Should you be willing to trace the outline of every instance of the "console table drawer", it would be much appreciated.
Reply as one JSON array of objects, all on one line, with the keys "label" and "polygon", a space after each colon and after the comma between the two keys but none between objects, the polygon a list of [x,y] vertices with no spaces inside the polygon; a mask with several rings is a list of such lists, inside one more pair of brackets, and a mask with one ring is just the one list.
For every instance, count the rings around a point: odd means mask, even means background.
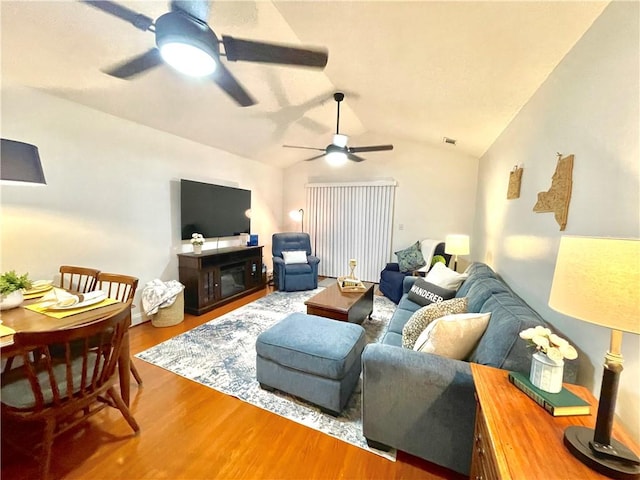
[{"label": "console table drawer", "polygon": [[474,441],[472,463],[471,473],[470,478],[474,480],[496,480],[500,478],[497,466],[497,462],[493,453],[494,450],[491,444],[491,440],[483,413],[479,403],[476,409],[476,419],[474,435]]}]

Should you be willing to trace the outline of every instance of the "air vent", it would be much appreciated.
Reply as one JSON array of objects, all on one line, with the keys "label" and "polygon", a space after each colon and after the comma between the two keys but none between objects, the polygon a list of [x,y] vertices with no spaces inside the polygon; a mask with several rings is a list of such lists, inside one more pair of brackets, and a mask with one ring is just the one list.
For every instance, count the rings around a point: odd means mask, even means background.
[{"label": "air vent", "polygon": [[443,143],[444,143],[456,146],[457,140],[447,137],[443,137]]}]

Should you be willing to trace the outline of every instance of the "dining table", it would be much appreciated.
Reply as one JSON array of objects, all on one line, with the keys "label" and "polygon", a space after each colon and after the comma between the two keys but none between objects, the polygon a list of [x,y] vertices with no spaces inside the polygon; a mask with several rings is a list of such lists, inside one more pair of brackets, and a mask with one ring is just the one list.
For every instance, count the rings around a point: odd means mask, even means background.
[{"label": "dining table", "polygon": [[[125,303],[110,298],[78,308],[68,308],[57,310],[46,308],[41,296],[32,296],[26,295],[23,303],[17,307],[0,311],[0,334],[0,353],[3,361],[15,356],[18,349],[14,347],[13,333],[23,332],[48,331],[63,329],[83,324],[103,318],[122,309]],[[130,357],[129,336],[127,331],[124,336],[118,360],[119,383],[122,399],[128,407],[130,399]],[[129,312],[129,326],[131,319],[131,305],[127,306]]]}]

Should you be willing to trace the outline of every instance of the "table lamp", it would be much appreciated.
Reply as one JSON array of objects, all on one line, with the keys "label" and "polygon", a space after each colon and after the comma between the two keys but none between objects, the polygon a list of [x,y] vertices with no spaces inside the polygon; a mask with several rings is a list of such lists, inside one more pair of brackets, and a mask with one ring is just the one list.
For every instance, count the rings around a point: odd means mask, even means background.
[{"label": "table lamp", "polygon": [[304,232],[304,211],[302,208],[298,210],[293,210],[289,212],[289,215],[292,220],[301,222],[301,232]]},{"label": "table lamp", "polygon": [[595,429],[579,426],[568,427],[564,434],[564,444],[573,455],[595,471],[614,478],[636,478],[640,473],[640,458],[621,442],[611,438],[619,378],[623,368],[623,358],[621,352],[622,332],[640,334],[640,239],[627,239],[562,236],[560,243],[548,306],[559,312],[581,320],[611,329],[610,347],[605,357],[603,376]]},{"label": "table lamp", "polygon": [[458,255],[466,255],[470,253],[469,242],[469,235],[452,234],[446,236],[445,241],[445,253],[447,254],[454,255],[454,271],[457,271],[457,259]]},{"label": "table lamp", "polygon": [[46,183],[37,147],[26,143],[2,138],[0,148],[0,171],[1,179],[3,184],[37,184],[46,185]]}]

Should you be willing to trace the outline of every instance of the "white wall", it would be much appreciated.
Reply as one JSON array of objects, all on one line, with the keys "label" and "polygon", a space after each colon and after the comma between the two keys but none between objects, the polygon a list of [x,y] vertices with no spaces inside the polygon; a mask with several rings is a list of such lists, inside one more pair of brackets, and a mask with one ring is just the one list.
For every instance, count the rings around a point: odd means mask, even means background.
[{"label": "white wall", "polygon": [[[392,246],[389,261],[398,261],[393,252],[402,249],[423,238],[443,238],[450,233],[471,233],[473,225],[478,159],[461,153],[453,146],[420,144],[381,134],[349,138],[349,144],[356,146],[392,143],[395,150],[358,154],[367,160],[363,162],[348,162],[344,166],[336,168],[329,167],[324,159],[308,162],[302,161],[286,169],[284,178],[285,190],[284,195],[285,229],[298,230],[300,225],[288,219],[287,211],[305,207],[305,184],[316,182],[339,182],[393,179],[397,181]],[[300,150],[300,159],[308,157],[308,151]]]},{"label": "white wall", "polygon": [[[282,170],[102,113],[32,89],[2,85],[2,137],[38,145],[47,182],[45,187],[2,186],[0,190],[1,210],[1,271],[14,269],[18,272],[28,272],[33,279],[53,279],[61,264],[80,265],[137,276],[140,281],[135,303],[139,306],[140,293],[146,282],[156,278],[166,280],[178,278],[176,253],[192,247],[180,241],[179,212],[179,179],[184,178],[213,183],[232,184],[252,191],[252,233],[257,233],[264,247],[264,261],[271,264],[271,234],[281,222],[282,188]],[[141,320],[141,307],[134,312],[134,324]]]},{"label": "white wall", "polygon": [[[564,234],[640,238],[639,107],[640,49],[639,2],[613,2],[569,53],[480,161],[478,182],[477,215],[472,241],[472,255],[476,260],[485,261],[504,277],[508,284],[558,330],[572,341],[580,351],[579,382],[591,388],[597,398],[599,393],[604,355],[608,347],[609,331],[559,314],[547,305],[560,236]],[[623,341],[624,369],[620,381],[617,413],[636,439],[640,439],[640,367],[639,363],[640,337],[626,333]],[[549,189],[556,164],[556,152],[575,155],[573,171],[573,188],[566,229],[561,233],[552,213],[533,213],[537,193]],[[524,163],[521,196],[516,200],[505,200],[509,173],[514,164]]]}]

